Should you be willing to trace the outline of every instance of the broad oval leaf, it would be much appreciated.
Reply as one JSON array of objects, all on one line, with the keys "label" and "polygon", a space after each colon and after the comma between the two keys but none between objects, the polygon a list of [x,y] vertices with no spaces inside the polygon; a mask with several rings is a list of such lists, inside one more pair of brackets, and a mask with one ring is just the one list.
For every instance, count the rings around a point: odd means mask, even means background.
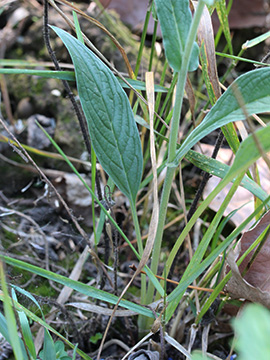
[{"label": "broad oval leaf", "polygon": [[233,326],[235,330],[236,334],[236,348],[239,355],[239,360],[254,360],[252,359],[268,360],[270,357],[270,345],[269,341],[270,331],[270,319],[269,310],[265,308],[258,304],[249,304],[243,311],[240,316],[236,318],[233,322]]},{"label": "broad oval leaf", "polygon": [[[191,12],[189,8],[189,0],[155,0],[156,4],[157,12],[161,28],[166,56],[170,65],[175,71],[179,71],[181,67],[181,63],[184,52],[192,18]],[[194,71],[198,68],[199,62],[198,58],[199,52],[199,47],[195,41],[193,48],[189,64],[188,71]]]},{"label": "broad oval leaf", "polygon": [[270,94],[269,90],[270,74],[270,68],[261,68],[249,72],[239,77],[234,81],[217,101],[210,111],[199,126],[193,130],[183,143],[177,153],[172,165],[176,167],[185,155],[194,145],[208,134],[217,129],[231,122],[245,119],[245,115],[237,99],[240,93],[241,100],[239,101],[244,103],[245,111],[249,116],[255,113],[261,113],[270,111]]},{"label": "broad oval leaf", "polygon": [[134,202],[140,184],[142,173],[142,153],[140,139],[132,111],[127,97],[121,86],[108,67],[99,59],[83,44],[75,38],[63,30],[52,26],[52,28],[62,40],[69,52],[74,65],[78,91],[82,107],[86,118],[93,147],[102,166],[118,187],[128,198]]}]

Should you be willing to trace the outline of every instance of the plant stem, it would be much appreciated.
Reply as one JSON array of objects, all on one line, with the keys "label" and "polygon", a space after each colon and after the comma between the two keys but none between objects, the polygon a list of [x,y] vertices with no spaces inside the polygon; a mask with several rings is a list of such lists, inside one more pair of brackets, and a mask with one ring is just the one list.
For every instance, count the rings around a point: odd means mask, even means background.
[{"label": "plant stem", "polygon": [[[151,268],[152,272],[156,275],[158,266],[161,246],[168,204],[173,178],[174,178],[175,168],[170,165],[174,159],[176,154],[177,140],[178,136],[179,122],[182,106],[185,86],[189,62],[194,42],[196,38],[197,30],[204,7],[204,2],[200,0],[194,15],[187,41],[185,50],[182,61],[182,65],[179,73],[176,88],[175,102],[174,107],[170,133],[168,149],[168,165],[161,198],[159,220],[155,244],[153,250]],[[146,300],[148,304],[153,300],[154,288],[152,284],[149,284]]]},{"label": "plant stem", "polygon": [[[131,209],[133,221],[135,229],[136,237],[137,239],[138,249],[140,257],[142,257],[143,251],[143,245],[141,236],[140,227],[136,210],[136,206],[134,202],[132,200],[131,205]],[[146,292],[146,279],[145,275],[142,274],[141,277],[141,302],[142,304],[145,302]]]}]

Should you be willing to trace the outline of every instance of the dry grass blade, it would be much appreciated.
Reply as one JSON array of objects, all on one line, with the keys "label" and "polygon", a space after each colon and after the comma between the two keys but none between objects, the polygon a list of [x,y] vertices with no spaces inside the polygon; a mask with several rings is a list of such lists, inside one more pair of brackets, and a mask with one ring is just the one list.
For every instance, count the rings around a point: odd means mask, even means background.
[{"label": "dry grass blade", "polygon": [[149,236],[146,243],[144,251],[137,269],[133,275],[131,279],[124,289],[119,297],[118,301],[114,308],[106,328],[102,339],[97,357],[97,360],[99,360],[101,355],[102,349],[111,323],[114,315],[119,304],[121,300],[133,281],[143,268],[147,262],[150,256],[153,246],[155,238],[158,220],[159,211],[158,210],[158,196],[157,175],[156,158],[155,154],[154,135],[153,121],[154,117],[154,82],[153,73],[146,73],[146,85],[149,108],[150,128],[150,147],[151,159],[153,171],[153,190],[154,196],[152,216],[149,227]]},{"label": "dry grass blade", "polygon": [[207,75],[213,91],[215,98],[217,99],[221,96],[221,92],[217,72],[216,60],[215,51],[214,36],[212,24],[210,15],[207,7],[205,7],[203,13],[198,30],[198,43],[200,47],[202,52],[206,55],[207,71]]},{"label": "dry grass blade", "polygon": [[149,252],[148,258],[150,255],[154,242],[156,233],[159,214],[158,189],[157,169],[157,165],[155,149],[154,126],[154,77],[152,72],[146,72],[146,88],[149,107],[150,131],[150,152],[153,174],[153,205],[152,216],[149,228],[149,235],[144,252],[148,254]]},{"label": "dry grass blade", "polygon": [[[84,311],[91,312],[92,312],[103,315],[108,316],[112,315],[113,309],[111,309],[96,305],[90,303],[80,302],[74,302],[66,304],[66,306],[71,306]],[[137,315],[137,313],[131,310],[116,310],[116,311],[113,316],[120,317],[127,317]]]}]

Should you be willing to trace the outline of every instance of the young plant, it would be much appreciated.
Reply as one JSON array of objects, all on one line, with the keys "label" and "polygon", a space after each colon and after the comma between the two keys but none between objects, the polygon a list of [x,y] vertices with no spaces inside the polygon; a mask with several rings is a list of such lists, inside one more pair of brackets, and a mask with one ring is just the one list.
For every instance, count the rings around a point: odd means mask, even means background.
[{"label": "young plant", "polygon": [[[102,167],[108,175],[110,184],[115,184],[124,195],[128,198],[137,240],[138,252],[92,189],[88,189],[103,211],[103,220],[106,215],[128,244],[140,263],[135,275],[144,267],[149,282],[147,287],[145,275],[141,276],[141,304],[151,305],[155,298],[164,297],[163,319],[166,324],[171,320],[187,288],[192,282],[200,280],[201,276],[220,255],[225,252],[252,219],[259,216],[265,208],[269,208],[269,195],[251,177],[249,169],[261,156],[269,164],[266,154],[270,149],[270,126],[265,126],[254,131],[249,118],[254,114],[270,111],[270,96],[268,86],[270,78],[270,67],[260,68],[246,73],[240,76],[221,94],[216,68],[213,34],[209,41],[201,23],[209,16],[207,8],[212,9],[216,6],[228,44],[229,52],[233,53],[224,1],[218,2],[207,0],[199,0],[192,14],[188,0],[155,0],[156,9],[155,13],[160,23],[167,62],[174,72],[172,83],[165,100],[160,115],[154,113],[154,101],[152,96],[154,91],[168,91],[162,87],[155,87],[151,81],[152,75],[148,74],[146,84],[129,79],[129,84],[138,97],[133,109],[120,81],[115,77],[110,68],[93,53],[82,41],[82,36],[78,36],[79,40],[60,28],[51,25],[52,30],[61,38],[69,53],[74,66],[77,89],[84,114],[93,149],[93,160],[96,156]],[[184,158],[192,162],[205,171],[218,176],[222,179],[219,184],[188,218],[184,228],[176,240],[166,259],[163,276],[166,280],[178,251],[196,222],[214,199],[226,185],[232,182],[232,186],[194,252],[189,243],[190,257],[189,262],[176,288],[167,296],[163,279],[160,283],[156,277],[161,255],[170,197],[175,177],[179,172],[181,178],[181,163]],[[140,315],[139,324],[141,332],[148,330],[155,317],[151,309],[123,299],[103,291],[15,259],[5,255],[4,261],[9,264],[29,271],[69,287],[84,295],[132,310]],[[189,73],[197,70],[200,57],[203,75],[211,107],[201,123],[191,130],[184,140],[179,141],[181,114],[185,90],[190,86]],[[215,233],[219,231],[220,222],[228,205],[239,186],[243,186],[260,199],[261,203],[256,203],[255,211],[237,228],[221,242],[216,242]],[[220,128],[236,156],[231,167],[193,151],[192,147],[210,133]],[[141,225],[136,202],[142,196],[140,190],[152,185],[157,194],[157,176],[165,169],[164,183],[161,180],[160,203],[155,199],[155,212],[150,219],[148,242],[143,246]],[[206,300],[197,296],[197,312],[195,322],[198,324],[228,280],[226,276],[221,282],[217,283],[211,296]],[[250,126],[252,133],[240,143],[233,123],[237,121],[246,121]],[[138,120],[143,133],[140,137],[134,114],[138,109],[139,102],[146,120]],[[50,76],[74,80],[74,73],[55,73]],[[72,164],[55,143],[56,148],[75,173],[83,180]],[[217,273],[221,273],[221,265],[217,264],[207,281],[207,285]],[[149,144],[142,149],[145,131],[150,130]],[[56,351],[48,332],[46,332],[46,343],[51,344],[50,349],[55,355]],[[137,90],[147,90],[148,104]],[[150,174],[144,175],[150,158],[152,162]],[[162,164],[156,170],[155,150]],[[146,266],[151,254],[151,266]],[[210,243],[216,243],[209,252]],[[199,47],[195,39],[199,30],[198,39]],[[145,104],[150,108],[147,115]],[[101,220],[96,228],[104,224]],[[81,32],[76,24],[77,34]],[[165,113],[165,121],[160,117]],[[158,105],[161,99],[157,96]],[[195,116],[195,105],[192,110]],[[200,307],[199,300],[204,302]],[[159,105],[155,109],[158,113]]]}]

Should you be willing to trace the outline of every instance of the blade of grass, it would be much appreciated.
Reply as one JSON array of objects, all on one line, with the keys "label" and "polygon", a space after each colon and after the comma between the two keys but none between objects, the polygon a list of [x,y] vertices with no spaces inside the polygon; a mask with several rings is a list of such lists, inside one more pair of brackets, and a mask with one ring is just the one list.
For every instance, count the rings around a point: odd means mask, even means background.
[{"label": "blade of grass", "polygon": [[[17,260],[7,256],[2,256],[2,260],[8,264],[15,267],[25,270],[43,277],[50,280],[54,281],[65,286],[67,286],[87,296],[107,302],[111,304],[116,304],[118,300],[118,297],[114,295],[82,283],[78,281],[75,281],[66,277],[38,267],[19,260]],[[127,300],[121,300],[120,306],[134,311],[148,317],[155,318],[151,310]]]},{"label": "blade of grass", "polygon": [[[64,71],[46,70],[42,70],[20,69],[6,69],[0,68],[0,74],[22,74],[34,76],[39,76],[45,78],[51,78],[70,81],[75,81],[75,73],[72,71]],[[143,81],[126,78],[126,80],[134,89],[144,91],[146,90],[145,83]],[[169,91],[166,87],[159,85],[155,85],[155,92],[165,93]],[[118,76],[117,79],[123,88],[129,88],[129,86],[121,79]]]},{"label": "blade of grass", "polygon": [[[197,31],[204,6],[204,2],[200,0],[196,9],[191,25],[187,40],[181,67],[178,78],[178,83],[177,83],[173,117],[171,125],[170,135],[168,147],[168,162],[170,163],[175,157],[177,145],[178,130],[179,126],[179,121],[182,105],[187,74],[191,55]],[[168,167],[167,170],[160,203],[160,213],[156,238],[152,255],[151,270],[156,275],[158,266],[161,246],[167,210],[167,207],[173,179],[175,172],[175,167]],[[154,289],[153,285],[150,282],[147,292],[147,302],[150,303],[153,297]]]},{"label": "blade of grass", "polygon": [[[14,305],[16,309],[17,310],[23,312],[27,317],[40,324],[41,326],[55,334],[57,336],[73,349],[75,346],[70,342],[62,335],[35,314],[20,304],[18,302],[14,301]],[[89,356],[79,349],[77,347],[77,352],[83,359],[88,360],[92,360]],[[0,291],[0,298],[3,302],[4,300],[4,296]],[[23,356],[22,360],[26,360],[28,358]]]},{"label": "blade of grass", "polygon": [[25,358],[22,351],[22,343],[20,340],[17,330],[16,320],[11,301],[8,292],[7,284],[6,283],[3,263],[0,259],[0,273],[1,283],[3,294],[2,300],[3,302],[5,316],[7,325],[7,329],[9,336],[9,340],[10,344],[12,347],[14,354],[16,360],[24,360]]},{"label": "blade of grass", "polygon": [[[190,262],[183,275],[179,284],[175,290],[169,295],[168,300],[174,300],[167,306],[167,319],[170,319],[174,312],[183,294],[179,289],[181,289],[181,285],[190,274],[200,268],[200,265],[203,258],[210,242],[227,206],[238,187],[245,172],[239,175],[230,190],[219,209],[214,218],[211,222],[209,227],[195,252]],[[176,257],[176,253],[172,252]],[[170,268],[165,270],[168,271]]]},{"label": "blade of grass", "polygon": [[[20,324],[24,341],[27,347],[29,352],[34,360],[37,356],[36,354],[35,347],[32,334],[31,331],[27,317],[24,312],[20,311],[17,311]],[[16,301],[18,301],[17,298],[14,288],[12,288],[12,298]]]},{"label": "blade of grass", "polygon": [[228,11],[226,8],[226,1],[224,0],[220,0],[215,3],[216,9],[221,26],[225,37],[229,48],[230,54],[233,54],[233,49],[231,40],[231,36],[230,31],[228,19]]}]

